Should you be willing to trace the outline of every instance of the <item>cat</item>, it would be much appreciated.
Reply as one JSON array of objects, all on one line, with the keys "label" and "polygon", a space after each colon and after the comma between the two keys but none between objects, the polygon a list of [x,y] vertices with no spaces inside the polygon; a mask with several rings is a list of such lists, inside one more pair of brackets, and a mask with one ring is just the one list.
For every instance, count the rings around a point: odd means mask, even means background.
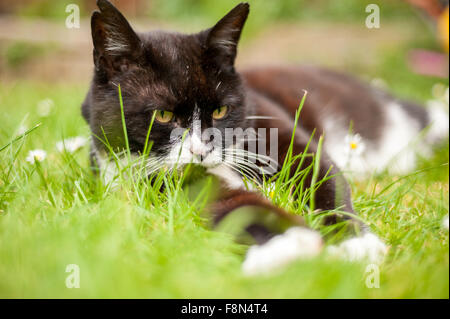
[{"label": "cat", "polygon": [[[425,128],[431,126],[426,137],[428,144],[444,137],[449,129],[442,122],[442,115],[431,112],[413,103],[396,99],[387,93],[365,84],[348,75],[312,66],[268,67],[255,68],[238,72],[234,67],[241,32],[249,13],[249,3],[240,3],[211,28],[194,34],[159,31],[136,33],[122,14],[108,0],[97,0],[98,11],[93,12],[91,22],[95,71],[90,88],[82,107],[82,114],[88,123],[93,134],[91,157],[93,166],[98,166],[102,175],[111,181],[117,173],[108,159],[108,151],[98,137],[105,137],[113,149],[122,150],[125,146],[118,92],[119,83],[122,92],[129,149],[134,156],[143,152],[152,116],[154,121],[150,134],[151,147],[149,170],[154,171],[164,167],[179,168],[188,163],[195,163],[220,179],[223,190],[215,203],[209,208],[213,224],[217,226],[235,211],[258,217],[243,230],[252,236],[256,244],[249,249],[242,269],[249,274],[270,271],[293,259],[315,256],[323,250],[323,240],[318,233],[307,228],[303,219],[274,205],[255,190],[247,189],[243,176],[261,180],[265,176],[279,172],[289,152],[290,144],[293,154],[316,153],[319,147],[319,136],[324,135],[317,180],[325,180],[315,191],[315,208],[322,211],[337,210],[347,213],[328,215],[324,220],[324,224],[334,224],[343,220],[353,228],[352,237],[333,247],[334,251],[351,259],[368,258],[373,261],[381,261],[388,247],[358,219],[352,205],[350,187],[340,169],[349,169],[361,174],[390,166],[390,160]],[[355,149],[364,143],[368,153],[369,164],[353,163],[348,167],[349,152],[345,150],[346,135],[357,137]],[[255,162],[256,153],[246,149],[253,141],[276,145],[274,152],[261,154]],[[296,161],[290,169],[291,177],[300,169],[309,167],[313,161],[313,156],[304,156],[302,162]],[[305,90],[307,95],[296,126],[296,112]],[[225,138],[229,128],[235,130],[240,129],[246,134]],[[313,181],[312,170],[305,175],[304,187],[310,187]],[[411,154],[399,162],[411,169]],[[237,162],[227,161],[230,153]],[[433,120],[440,120],[436,130]]]}]

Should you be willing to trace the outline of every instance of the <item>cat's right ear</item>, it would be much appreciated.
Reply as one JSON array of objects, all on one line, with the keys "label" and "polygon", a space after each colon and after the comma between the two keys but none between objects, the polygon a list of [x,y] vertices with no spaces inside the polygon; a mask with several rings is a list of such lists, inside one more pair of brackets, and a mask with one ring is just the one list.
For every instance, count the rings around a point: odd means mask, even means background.
[{"label": "cat's right ear", "polygon": [[97,5],[100,11],[95,11],[91,18],[91,29],[94,48],[93,52],[96,69],[103,71],[110,75],[116,72],[122,72],[128,68],[130,64],[137,62],[143,52],[143,47],[141,41],[128,22],[122,14],[107,0],[98,0]]}]

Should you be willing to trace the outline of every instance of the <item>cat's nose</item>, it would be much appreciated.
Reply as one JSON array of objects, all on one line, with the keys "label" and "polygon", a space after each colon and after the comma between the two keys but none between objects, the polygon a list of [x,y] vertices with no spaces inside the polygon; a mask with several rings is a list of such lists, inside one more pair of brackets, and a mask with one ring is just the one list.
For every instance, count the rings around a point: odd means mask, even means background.
[{"label": "cat's nose", "polygon": [[193,156],[200,160],[204,159],[211,149],[211,148],[202,141],[196,136],[192,136],[191,143],[189,147],[189,150]]},{"label": "cat's nose", "polygon": [[192,155],[197,157],[201,159],[206,156],[207,152],[207,148],[203,145],[191,145],[189,149]]}]

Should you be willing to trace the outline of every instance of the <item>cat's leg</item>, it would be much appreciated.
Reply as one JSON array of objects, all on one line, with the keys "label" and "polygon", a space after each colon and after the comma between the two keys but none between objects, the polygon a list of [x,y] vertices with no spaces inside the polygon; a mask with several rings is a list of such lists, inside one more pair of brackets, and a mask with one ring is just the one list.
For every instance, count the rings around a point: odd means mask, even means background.
[{"label": "cat's leg", "polygon": [[[278,150],[277,156],[270,155],[278,164],[278,170],[281,170],[289,151],[292,142],[292,155],[294,156],[301,154],[306,153],[302,161],[299,160],[291,165],[290,173],[291,177],[295,175],[298,170],[304,170],[311,166],[314,160],[312,154],[316,154],[318,150],[317,140],[318,131],[315,138],[311,140],[311,136],[300,124],[294,130],[295,124],[290,114],[283,110],[283,108],[272,100],[260,94],[253,92],[251,96],[254,101],[256,101],[257,108],[251,118],[255,118],[251,124],[251,127],[259,132],[260,128],[265,128],[265,134],[258,134],[258,142],[266,145],[265,150],[274,148]],[[315,192],[315,208],[325,211],[338,209],[347,213],[354,214],[351,199],[350,187],[345,179],[328,156],[325,151],[322,151],[317,179],[318,182],[323,181],[320,186]],[[330,216],[325,219],[325,224],[334,224],[340,219],[347,219],[354,222],[355,226],[365,227],[364,225],[348,216],[348,214],[344,215],[335,214]],[[311,169],[306,177],[303,185],[305,190],[311,187],[312,177],[313,173]],[[270,135],[275,127],[277,134],[276,138]],[[304,121],[301,112],[299,122]],[[277,142],[277,146],[272,144]],[[301,167],[298,167],[301,162]]]},{"label": "cat's leg", "polygon": [[[342,174],[325,153],[323,153],[320,159],[319,166],[319,172],[317,181],[324,180],[315,192],[315,207],[322,210],[337,210],[344,213],[335,212],[335,214],[329,215],[324,219],[324,223],[328,225],[342,221],[346,221],[346,224],[350,238],[345,240],[336,246],[330,246],[328,251],[333,254],[352,261],[359,260],[366,260],[370,262],[381,262],[387,252],[387,248],[383,241],[371,232],[368,226],[356,218],[351,199],[351,195],[350,186]],[[299,154],[305,151],[307,141],[305,134],[303,134],[294,139],[293,150],[293,154]],[[302,165],[299,169],[306,169],[313,161],[313,157],[306,157]],[[312,170],[306,178],[304,187],[308,188],[312,186]],[[280,136],[280,141],[286,150],[289,140],[288,135]],[[317,144],[310,144],[308,152],[317,153]],[[279,159],[282,164],[287,152],[280,154],[280,155]],[[297,172],[298,162],[291,169],[291,174]]]},{"label": "cat's leg", "polygon": [[[348,183],[340,171],[332,162],[326,154],[322,154],[319,165],[320,165],[318,180],[325,179],[327,175],[333,177],[325,181],[316,191],[316,207],[323,210],[332,210],[337,209],[344,214],[338,212],[327,216],[323,222],[328,225],[342,221],[346,221],[347,233],[350,237],[346,239],[337,245],[328,247],[328,252],[334,255],[351,261],[364,260],[371,262],[378,263],[382,261],[387,251],[387,247],[380,238],[372,233],[367,225],[356,218],[356,213],[353,208],[350,187]],[[298,154],[306,148],[305,141],[301,139],[294,144],[294,154]],[[304,160],[302,170],[311,164],[312,158]],[[306,179],[306,187],[311,187],[311,173]],[[312,144],[312,151],[316,152],[317,145]],[[293,172],[298,168],[294,165]]]},{"label": "cat's leg", "polygon": [[[244,190],[223,191],[221,198],[210,207],[212,215],[213,228],[233,235],[237,242],[251,245],[247,251],[242,267],[243,272],[247,275],[254,275],[272,272],[296,260],[312,258],[320,254],[324,246],[323,239],[318,232],[307,227],[302,217],[295,215],[275,206],[269,201],[256,193]],[[386,252],[386,247],[383,242],[366,228],[359,236],[355,236],[342,242],[336,246],[327,246],[327,254],[353,261],[365,260],[374,263],[380,263]]]},{"label": "cat's leg", "polygon": [[[377,237],[369,232],[369,228],[357,218],[352,205],[350,187],[344,177],[324,151],[320,159],[317,181],[323,181],[315,192],[315,209],[323,211],[336,211],[332,214],[324,214],[323,222],[327,225],[335,224],[343,221],[349,230],[347,234],[347,239],[329,250],[333,253],[350,260],[361,259],[367,259],[371,261],[380,260],[386,251],[386,245]],[[255,94],[254,98],[258,101],[258,109],[253,117],[254,121],[250,124],[254,129],[265,128],[266,136],[258,134],[258,140],[266,145],[266,150],[272,149],[272,140],[270,134],[272,128],[276,128],[278,133],[276,140],[277,157],[272,157],[278,164],[279,171],[288,153],[293,133],[293,123],[291,118],[267,98]],[[310,142],[310,135],[298,125],[295,133],[292,148],[293,156],[304,153],[316,154],[318,146],[314,140]],[[272,264],[276,264],[275,260],[280,259],[276,254],[280,249],[264,249],[263,257],[251,258],[258,255],[249,250],[247,258],[252,261],[243,264],[258,265],[254,269],[271,268],[265,265],[265,260],[272,260]],[[237,178],[230,179],[231,174],[218,168],[213,174],[219,176],[231,187],[243,188]],[[305,156],[301,168],[299,160],[291,166],[290,173],[291,177],[295,175],[298,169],[303,170],[309,167],[313,162],[313,156]],[[312,169],[306,177],[303,184],[303,190],[310,188],[312,181]],[[241,197],[241,206],[245,206],[245,201],[256,195],[246,195]],[[269,233],[272,237],[266,235],[277,243],[284,242],[273,235],[274,231]],[[303,242],[300,254],[307,250],[307,245]],[[291,238],[290,233],[284,230],[285,238]],[[269,244],[264,247],[277,247],[276,244]],[[230,207],[225,206],[227,212],[233,211]],[[270,212],[276,212],[276,209],[271,209]],[[262,251],[263,246],[260,246],[258,250]],[[234,199],[232,202],[237,203]]]},{"label": "cat's leg", "polygon": [[242,266],[243,272],[248,275],[252,275],[271,272],[295,260],[310,258],[316,256],[322,251],[323,245],[322,238],[319,233],[307,227],[304,221],[300,216],[289,213],[275,206],[266,199],[256,193],[244,190],[229,190],[222,193],[221,198],[211,206],[213,229],[231,234],[238,242],[251,245],[248,250]]}]

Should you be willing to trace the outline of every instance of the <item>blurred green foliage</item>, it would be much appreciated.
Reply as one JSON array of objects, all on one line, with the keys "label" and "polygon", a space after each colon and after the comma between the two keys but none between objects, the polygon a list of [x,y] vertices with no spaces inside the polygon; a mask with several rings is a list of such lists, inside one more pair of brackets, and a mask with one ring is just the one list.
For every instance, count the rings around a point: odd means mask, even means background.
[{"label": "blurred green foliage", "polygon": [[78,0],[64,0],[60,1],[50,0],[40,0],[38,1],[33,1],[24,6],[19,8],[18,15],[26,17],[38,17],[50,19],[64,19],[68,15],[65,11],[67,4],[75,4],[79,6],[81,14],[85,13],[83,2]]},{"label": "blurred green foliage", "polygon": [[[412,7],[403,1],[380,0],[376,1],[372,0],[316,0],[312,1],[302,0],[249,0],[251,7],[251,14],[246,26],[246,36],[253,35],[268,25],[281,22],[313,22],[317,23],[324,22],[343,22],[364,23],[367,16],[365,9],[368,4],[375,3],[380,6],[381,22],[397,20],[411,22],[417,21],[417,14]],[[188,32],[193,32],[208,25],[212,25],[243,0],[153,0],[144,1],[136,8],[143,6],[144,10],[138,9],[134,12],[125,12],[126,18],[150,18],[158,20],[166,20],[179,23],[188,27]],[[92,6],[87,5],[86,1],[78,0],[63,0],[59,1],[49,0],[41,0],[33,2],[19,9],[18,14],[25,17],[39,17],[49,19],[64,20],[67,15],[65,9],[67,5],[73,3],[79,5],[82,18],[89,18]],[[112,1],[120,5],[120,0]]]},{"label": "blurred green foliage", "polygon": [[[251,18],[260,22],[269,22],[283,20],[317,20],[317,19],[346,21],[351,20],[360,20],[366,17],[365,9],[368,4],[375,3],[379,5],[382,19],[395,19],[414,15],[413,9],[403,1],[381,0],[376,1],[372,0],[316,0],[312,1],[304,0],[248,0],[253,11],[258,13]],[[150,9],[144,14],[152,17],[163,19],[190,20],[200,20],[208,22],[212,22],[227,12],[242,0],[165,0],[150,0],[142,2]],[[65,8],[68,4],[79,4],[81,14],[88,17],[90,13],[86,7],[85,2],[80,0],[64,0],[60,1],[48,0],[31,1],[19,9],[18,14],[29,17],[62,18],[66,17]],[[112,2],[119,4],[120,0]]]},{"label": "blurred green foliage", "polygon": [[[392,19],[414,15],[411,7],[402,1],[394,1],[384,0],[375,2],[372,0],[347,0],[343,1],[333,0],[317,0],[313,1],[303,0],[281,0],[277,1],[259,0],[249,0],[253,12],[257,12],[257,16],[252,16],[253,19],[267,22],[281,20],[315,20],[319,19],[330,20],[340,20],[344,21],[365,19],[366,15],[365,9],[368,4],[377,3],[380,7],[381,15],[383,19]],[[206,0],[173,0],[169,1],[161,0],[154,0],[151,10],[150,15],[157,17],[177,19],[204,19],[214,21],[242,0],[218,0],[214,1]]]},{"label": "blurred green foliage", "polygon": [[46,46],[23,41],[18,41],[10,44],[1,55],[2,57],[3,55],[7,66],[12,68],[16,68],[30,60],[40,56],[50,49]]}]

